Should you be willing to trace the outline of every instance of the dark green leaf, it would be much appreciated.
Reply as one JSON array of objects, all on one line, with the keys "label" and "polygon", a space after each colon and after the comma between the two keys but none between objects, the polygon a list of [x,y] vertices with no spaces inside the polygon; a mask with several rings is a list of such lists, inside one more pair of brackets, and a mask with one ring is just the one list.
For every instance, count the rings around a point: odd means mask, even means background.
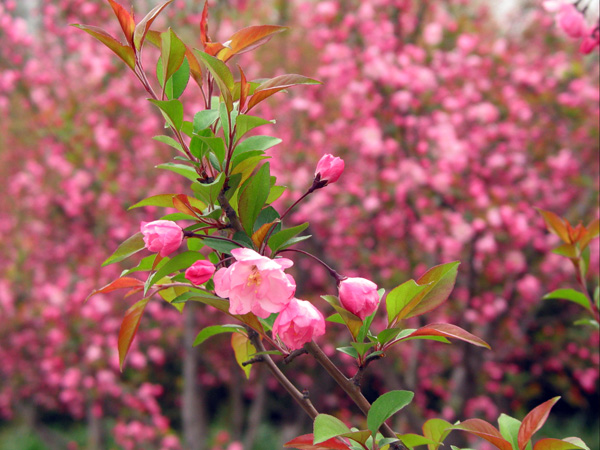
[{"label": "dark green leaf", "polygon": [[234,85],[234,80],[230,70],[224,62],[204,52],[194,49],[194,52],[200,62],[204,64],[207,69],[209,70],[218,86],[227,108],[230,113],[233,109],[233,103],[232,92]]},{"label": "dark green leaf", "polygon": [[193,346],[197,346],[201,344],[209,338],[218,334],[225,333],[230,333],[238,331],[244,331],[243,326],[237,325],[217,325],[204,328],[197,336],[194,341]]},{"label": "dark green leaf", "polygon": [[164,265],[150,277],[149,277],[145,287],[145,293],[153,285],[164,277],[172,273],[190,267],[195,262],[205,258],[202,254],[192,251],[188,251],[176,255],[173,257]]},{"label": "dark green leaf", "polygon": [[238,197],[238,205],[240,220],[247,234],[249,235],[253,234],[254,224],[268,197],[270,189],[270,168],[268,163],[265,163],[250,179],[246,186],[243,186]]},{"label": "dark green leaf", "polygon": [[293,227],[285,229],[273,234],[268,241],[268,245],[274,253],[278,250],[288,241],[292,238],[299,234],[307,228],[308,228],[309,224],[307,221],[306,223]]}]

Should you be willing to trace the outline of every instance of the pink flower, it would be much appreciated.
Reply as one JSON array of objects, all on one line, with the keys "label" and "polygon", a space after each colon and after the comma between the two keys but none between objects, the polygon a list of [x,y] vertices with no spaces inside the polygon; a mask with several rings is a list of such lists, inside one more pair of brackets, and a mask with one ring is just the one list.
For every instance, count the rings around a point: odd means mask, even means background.
[{"label": "pink flower", "polygon": [[311,341],[314,337],[323,335],[325,332],[325,321],[322,313],[309,302],[293,298],[279,315],[275,321],[273,328],[273,333],[277,335],[285,344],[289,349],[294,350],[299,349],[306,343]]},{"label": "pink flower", "polygon": [[315,173],[315,177],[319,176],[320,180],[327,184],[336,182],[340,177],[344,169],[345,164],[343,160],[330,154],[325,154],[320,160],[317,165]]},{"label": "pink flower", "polygon": [[339,296],[341,304],[345,309],[354,314],[363,320],[370,315],[376,310],[380,300],[376,284],[371,281],[364,278],[354,277],[343,279],[339,286]]},{"label": "pink flower", "polygon": [[191,265],[185,272],[185,278],[191,282],[196,285],[200,285],[206,282],[211,278],[214,273],[216,268],[210,261],[204,260],[198,260]]},{"label": "pink flower", "polygon": [[282,311],[291,300],[295,292],[296,284],[292,276],[284,273],[284,269],[291,267],[294,262],[285,258],[271,259],[260,255],[251,249],[240,248],[231,250],[232,255],[237,261],[229,267],[218,270],[214,275],[215,291],[219,296],[230,300],[230,314],[243,314],[251,312],[262,318],[267,318],[270,314]]},{"label": "pink flower", "polygon": [[146,222],[141,222],[141,230],[146,248],[152,252],[158,252],[163,257],[167,256],[171,253],[178,249],[183,239],[183,231],[178,225],[171,221],[167,220],[159,220],[148,223]]},{"label": "pink flower", "polygon": [[587,32],[587,27],[584,16],[571,4],[563,4],[557,17],[559,26],[571,37],[576,39],[581,37]]},{"label": "pink flower", "polygon": [[583,39],[580,46],[580,52],[583,54],[588,54],[592,52],[594,48],[600,45],[600,32],[594,32],[587,36]]}]

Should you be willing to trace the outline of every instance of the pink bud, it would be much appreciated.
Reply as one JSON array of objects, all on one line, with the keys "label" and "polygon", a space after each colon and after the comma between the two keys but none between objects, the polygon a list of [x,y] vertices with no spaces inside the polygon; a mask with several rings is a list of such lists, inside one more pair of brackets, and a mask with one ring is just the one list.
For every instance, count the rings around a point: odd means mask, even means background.
[{"label": "pink bud", "polygon": [[377,285],[371,281],[363,278],[355,277],[342,280],[339,286],[339,296],[342,307],[354,314],[363,320],[377,309],[379,302],[379,295],[377,291]]},{"label": "pink bud", "polygon": [[212,276],[215,271],[215,267],[210,261],[204,260],[198,260],[191,265],[185,272],[185,278],[195,285],[200,285],[208,281]]},{"label": "pink bud", "polygon": [[341,175],[344,169],[345,164],[343,160],[330,154],[325,154],[319,161],[315,172],[315,176],[320,175],[320,180],[326,182],[326,184],[333,183],[337,181]]},{"label": "pink bud", "polygon": [[584,38],[581,43],[580,48],[580,52],[583,54],[588,54],[592,52],[594,48],[600,45],[600,33],[592,33],[591,35]]},{"label": "pink bud", "polygon": [[167,220],[159,220],[148,223],[144,222],[141,223],[141,230],[146,248],[152,252],[158,252],[163,257],[167,256],[171,253],[178,249],[183,239],[183,231],[178,225],[171,221]]},{"label": "pink bud", "polygon": [[311,341],[314,337],[323,335],[325,332],[325,321],[323,316],[319,310],[313,306],[310,302],[293,298],[279,315],[275,321],[273,327],[273,333],[278,336],[289,349],[294,350],[299,349],[306,343]]}]

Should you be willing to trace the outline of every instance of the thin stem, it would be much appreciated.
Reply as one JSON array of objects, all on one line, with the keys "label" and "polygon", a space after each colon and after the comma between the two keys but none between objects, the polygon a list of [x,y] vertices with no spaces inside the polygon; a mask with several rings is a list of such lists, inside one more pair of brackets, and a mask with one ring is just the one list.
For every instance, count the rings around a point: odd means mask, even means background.
[{"label": "thin stem", "polygon": [[[308,415],[313,421],[319,413],[314,407],[308,397],[298,390],[276,365],[267,353],[262,355],[263,361],[271,373],[296,402]],[[258,334],[252,330],[248,330],[248,335],[250,340],[258,352],[264,352],[265,350]]]},{"label": "thin stem", "polygon": [[217,240],[226,241],[237,245],[240,247],[245,247],[240,243],[232,239],[218,236],[210,235],[198,234],[191,231],[185,231],[184,229],[183,233],[185,237],[190,237],[202,239],[213,239]]},{"label": "thin stem", "polygon": [[[318,345],[311,341],[303,346],[328,373],[346,393],[361,410],[366,417],[370,409],[371,405],[361,392],[359,387],[344,375],[337,367],[325,354]],[[384,437],[397,438],[396,434],[388,425],[384,423],[379,430]],[[407,449],[399,442],[394,446],[399,449]]]},{"label": "thin stem", "polygon": [[312,258],[320,264],[329,271],[330,275],[338,282],[339,282],[346,278],[329,266],[323,261],[317,257],[305,251],[297,249],[284,249],[278,251],[277,254],[284,252],[294,252],[303,254]]}]

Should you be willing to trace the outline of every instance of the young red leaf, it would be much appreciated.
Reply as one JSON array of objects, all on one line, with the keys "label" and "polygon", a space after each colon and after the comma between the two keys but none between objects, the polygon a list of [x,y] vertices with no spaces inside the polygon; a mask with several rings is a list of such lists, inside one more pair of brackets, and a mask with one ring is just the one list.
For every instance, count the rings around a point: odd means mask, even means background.
[{"label": "young red leaf", "polygon": [[569,236],[567,228],[563,220],[559,216],[554,213],[550,211],[543,210],[538,208],[538,211],[541,213],[549,231],[558,236],[562,240],[567,243],[571,243]]},{"label": "young red leaf", "polygon": [[247,112],[259,103],[278,92],[292,86],[299,85],[312,85],[321,84],[321,82],[301,75],[291,74],[279,76],[265,82],[258,87],[256,89],[248,104]]},{"label": "young red leaf", "polygon": [[227,61],[236,54],[241,54],[253,50],[267,42],[276,34],[284,31],[288,29],[288,27],[269,25],[262,25],[260,26],[253,26],[245,28],[236,32],[226,44],[228,48],[224,48],[218,55],[220,60]]},{"label": "young red leaf", "polygon": [[202,70],[200,65],[197,59],[191,49],[186,45],[186,49],[185,56],[187,57],[190,68],[190,73],[192,77],[198,85],[202,88],[203,83],[202,78]]},{"label": "young red leaf", "polygon": [[584,450],[584,447],[562,440],[550,438],[546,438],[539,441],[534,445],[533,450]]},{"label": "young red leaf", "polygon": [[227,48],[222,44],[217,42],[213,43],[211,42],[205,44],[204,49],[205,52],[210,55],[216,57],[219,52],[224,49]]},{"label": "young red leaf", "polygon": [[134,30],[133,40],[134,48],[138,51],[140,51],[148,31],[153,22],[163,9],[170,4],[174,0],[167,0],[167,1],[154,7],[136,26]]},{"label": "young red leaf", "polygon": [[131,69],[135,69],[135,55],[132,48],[122,44],[116,39],[100,28],[93,26],[73,24],[73,26],[86,32],[101,42],[114,52],[117,56],[127,64]]},{"label": "young red leaf", "polygon": [[108,0],[114,12],[118,19],[122,29],[130,46],[133,48],[133,38],[135,27],[135,22],[131,14],[120,4],[113,0]]},{"label": "young red leaf", "polygon": [[121,372],[123,369],[124,361],[137,331],[145,307],[149,300],[149,298],[145,298],[136,303],[126,311],[124,318],[119,331],[118,342],[118,348],[120,368]]},{"label": "young red leaf", "polygon": [[112,291],[125,288],[138,287],[143,286],[144,282],[140,280],[134,278],[128,277],[123,277],[117,279],[105,286],[99,289],[93,291],[87,296],[86,301],[93,296],[97,294],[103,293],[107,293]]},{"label": "young red leaf", "polygon": [[243,111],[250,90],[250,86],[247,81],[245,74],[240,66],[238,64],[238,70],[239,68],[241,78],[240,83],[240,94],[239,107],[239,111]]},{"label": "young red leaf", "polygon": [[183,194],[179,194],[174,196],[172,200],[173,206],[181,212],[185,214],[192,215],[190,216],[202,215],[202,211],[192,206],[189,200],[189,197]]},{"label": "young red leaf", "polygon": [[524,450],[530,440],[536,431],[538,431],[543,425],[547,419],[551,409],[560,398],[559,395],[543,403],[535,408],[523,419],[518,435],[518,444],[519,450]]},{"label": "young red leaf", "polygon": [[208,0],[206,0],[204,6],[202,13],[200,25],[200,33],[201,41],[203,45],[203,49],[210,41],[210,37],[208,35]]},{"label": "young red leaf", "polygon": [[349,450],[351,447],[347,444],[342,443],[342,442],[335,438],[330,439],[324,442],[317,444],[313,444],[313,440],[314,438],[313,434],[307,434],[295,438],[288,442],[284,444],[284,447],[297,449],[300,450]]},{"label": "young red leaf", "polygon": [[484,341],[478,337],[455,325],[444,323],[432,323],[418,329],[412,333],[405,337],[406,338],[418,336],[440,336],[462,340],[470,343],[474,345],[491,349],[491,347]]},{"label": "young red leaf", "polygon": [[480,419],[469,419],[453,427],[453,429],[466,431],[484,439],[492,444],[501,450],[513,450],[511,444],[506,440],[502,436],[498,430],[490,424]]}]

